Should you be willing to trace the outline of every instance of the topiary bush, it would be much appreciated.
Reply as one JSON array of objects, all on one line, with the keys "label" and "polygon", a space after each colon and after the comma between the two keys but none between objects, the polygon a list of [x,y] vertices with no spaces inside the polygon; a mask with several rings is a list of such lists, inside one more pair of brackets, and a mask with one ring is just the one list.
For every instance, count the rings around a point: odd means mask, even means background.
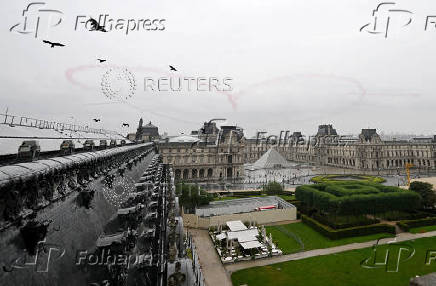
[{"label": "topiary bush", "polygon": [[422,207],[424,208],[428,208],[433,209],[436,203],[436,194],[433,190],[433,185],[429,183],[417,181],[415,181],[410,184],[409,190],[413,191],[419,194],[422,198]]},{"label": "topiary bush", "polygon": [[373,184],[353,182],[352,183],[343,182],[339,183],[335,183],[308,185],[300,186],[296,188],[296,199],[307,205],[308,207],[333,216],[347,215],[378,214],[390,211],[413,211],[419,208],[421,204],[421,197],[415,192],[405,190],[395,187],[384,186],[379,184]]},{"label": "topiary bush", "polygon": [[263,190],[266,194],[271,195],[275,195],[282,194],[283,192],[283,188],[281,184],[277,182],[273,181],[274,182],[270,182],[265,186],[264,186]]},{"label": "topiary bush", "polygon": [[436,217],[429,217],[431,218],[426,218],[414,220],[405,220],[397,222],[397,225],[402,229],[405,231],[409,231],[412,228],[425,226],[429,226],[436,225]]},{"label": "topiary bush", "polygon": [[307,216],[302,215],[302,222],[306,224],[323,235],[333,240],[351,237],[369,235],[380,233],[386,233],[395,234],[396,232],[395,227],[390,225],[382,224],[371,225],[365,226],[361,226],[335,230]]}]

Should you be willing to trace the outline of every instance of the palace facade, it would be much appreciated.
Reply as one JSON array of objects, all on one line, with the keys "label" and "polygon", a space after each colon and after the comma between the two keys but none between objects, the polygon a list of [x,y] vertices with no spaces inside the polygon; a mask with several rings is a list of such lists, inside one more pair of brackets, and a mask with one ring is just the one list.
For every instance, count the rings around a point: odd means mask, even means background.
[{"label": "palace facade", "polygon": [[244,173],[244,163],[254,163],[270,148],[274,148],[289,161],[314,164],[314,165],[353,169],[358,172],[397,171],[405,168],[407,164],[413,164],[413,168],[422,172],[436,170],[436,136],[427,138],[413,138],[409,140],[383,140],[375,129],[362,129],[358,136],[340,136],[332,125],[320,125],[317,134],[306,138],[299,132],[284,132],[279,137],[269,137],[245,138],[242,129],[236,126],[222,126],[220,130],[214,123],[204,123],[202,128],[187,135],[172,137],[160,142],[159,147],[165,163],[172,164],[175,171],[175,178],[180,181],[211,182],[224,180],[237,181],[243,179]]},{"label": "palace facade", "polygon": [[201,129],[192,133],[196,135],[183,135],[161,140],[159,146],[160,153],[162,154],[164,163],[171,164],[174,171],[176,181],[197,182],[206,182],[229,181],[236,182],[243,179],[244,175],[244,139],[243,130],[236,126],[222,126],[219,130],[213,122],[205,123]]},{"label": "palace facade", "polygon": [[[310,140],[298,140],[282,146],[277,146],[279,152],[290,161],[314,163],[314,164],[334,167],[355,169],[361,171],[375,171],[392,170],[405,168],[406,164],[413,164],[414,168],[421,170],[436,170],[436,136],[429,138],[414,138],[410,140],[392,140],[386,141],[381,139],[375,129],[363,129],[357,138],[348,136],[330,135],[326,135],[321,130]],[[318,129],[323,129],[327,125],[321,125]]]}]

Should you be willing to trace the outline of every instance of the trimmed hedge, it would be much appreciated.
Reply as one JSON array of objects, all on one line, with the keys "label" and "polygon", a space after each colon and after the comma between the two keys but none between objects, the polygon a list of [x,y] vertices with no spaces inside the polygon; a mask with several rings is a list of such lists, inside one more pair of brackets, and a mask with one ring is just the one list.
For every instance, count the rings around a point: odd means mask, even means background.
[{"label": "trimmed hedge", "polygon": [[436,217],[431,217],[429,218],[420,219],[414,220],[404,220],[397,222],[397,225],[403,230],[407,232],[408,231],[412,228],[426,226],[436,225]]},{"label": "trimmed hedge", "polygon": [[384,224],[380,224],[365,226],[361,226],[355,227],[336,230],[324,225],[313,219],[305,215],[301,215],[302,219],[302,222],[308,225],[323,235],[333,240],[341,239],[344,238],[360,236],[369,235],[380,233],[384,233],[397,234],[394,226]]},{"label": "trimmed hedge", "polygon": [[421,197],[415,192],[405,190],[395,187],[385,186],[378,184],[374,184],[354,182],[345,182],[340,183],[334,183],[297,186],[295,194],[297,199],[301,201],[311,208],[334,215],[354,215],[383,213],[389,211],[412,211],[418,209],[421,203]]},{"label": "trimmed hedge", "polygon": [[[316,176],[311,179],[312,182],[317,183],[327,183],[348,182],[358,182],[377,183],[382,183],[386,181],[384,178],[375,176],[366,175],[352,174],[348,175],[334,174],[330,174],[328,175],[324,175]],[[341,180],[337,178],[352,178],[349,180]]]},{"label": "trimmed hedge", "polygon": [[388,212],[378,215],[380,216],[385,220],[393,221],[406,220],[416,220],[431,217],[435,216],[433,215],[435,214],[431,214],[421,211],[415,211],[413,212],[401,212],[397,213],[393,212]]},{"label": "trimmed hedge", "polygon": [[342,229],[355,227],[362,226],[377,224],[381,221],[377,219],[371,219],[366,217],[362,218],[359,218],[359,221],[352,223],[341,223],[329,220],[329,218],[325,216],[323,216],[317,213],[313,213],[311,217],[316,220],[320,223],[330,227],[330,228],[335,229]]}]

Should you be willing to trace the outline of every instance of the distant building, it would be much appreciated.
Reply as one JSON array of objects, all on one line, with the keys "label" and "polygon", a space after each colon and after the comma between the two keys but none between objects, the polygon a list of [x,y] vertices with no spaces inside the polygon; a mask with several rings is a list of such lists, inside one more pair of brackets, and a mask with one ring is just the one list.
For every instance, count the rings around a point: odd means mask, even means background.
[{"label": "distant building", "polygon": [[150,142],[151,141],[158,140],[160,137],[158,131],[158,127],[157,127],[150,122],[144,126],[143,125],[143,119],[141,118],[139,122],[139,126],[138,126],[135,138],[136,141]]},{"label": "distant building", "polygon": [[432,137],[417,137],[413,138],[410,140],[411,142],[426,143],[436,143],[436,136]]},{"label": "distant building", "polygon": [[373,143],[377,144],[381,143],[381,139],[379,135],[377,134],[376,129],[362,129],[361,133],[359,136],[360,141],[363,143]]},{"label": "distant building", "polygon": [[382,140],[376,129],[362,129],[358,136],[340,136],[331,124],[320,125],[314,139],[297,132],[283,134],[282,139],[273,140],[263,137],[245,138],[242,129],[236,126],[222,126],[219,130],[213,122],[205,122],[199,130],[192,132],[190,136],[186,135],[169,138],[159,145],[165,163],[169,163],[173,165],[176,180],[191,181],[199,182],[203,181],[230,180],[235,181],[241,179],[244,171],[243,164],[256,162],[260,158],[274,145],[274,149],[289,161],[315,164],[318,165],[353,169],[359,171],[389,171],[399,173],[408,163],[413,164],[415,170],[429,171],[436,170],[436,137],[416,138],[408,140]]},{"label": "distant building", "polygon": [[197,134],[200,139],[203,140],[207,142],[211,142],[212,144],[215,142],[220,131],[217,127],[215,122],[204,122],[203,127],[200,128],[197,132],[193,131],[193,132]]},{"label": "distant building", "polygon": [[333,135],[337,135],[336,128],[335,130],[331,124],[327,124],[329,125],[319,125],[318,129],[318,133],[315,135],[318,136]]},{"label": "distant building", "polygon": [[211,182],[223,180],[228,181],[235,181],[242,180],[244,175],[244,159],[243,155],[244,149],[244,139],[242,129],[236,126],[222,126],[221,129],[216,128],[214,123],[210,124],[206,123],[198,132],[196,136],[190,135],[183,135],[166,139],[159,144],[159,150],[163,157],[164,163],[172,164],[174,171],[176,181],[195,182]]},{"label": "distant building", "polygon": [[[323,165],[342,168],[348,168],[363,171],[399,170],[405,168],[407,163],[415,165],[413,167],[423,170],[436,170],[436,141],[431,138],[408,140],[394,140],[390,141],[382,140],[375,129],[363,129],[356,139],[348,136],[339,136],[336,131],[331,125],[319,125],[317,136],[322,136],[323,140],[318,140],[317,144],[286,144],[276,147],[279,152],[287,159],[291,161],[314,163],[319,165]],[[332,140],[325,140],[325,138],[329,138]]]}]

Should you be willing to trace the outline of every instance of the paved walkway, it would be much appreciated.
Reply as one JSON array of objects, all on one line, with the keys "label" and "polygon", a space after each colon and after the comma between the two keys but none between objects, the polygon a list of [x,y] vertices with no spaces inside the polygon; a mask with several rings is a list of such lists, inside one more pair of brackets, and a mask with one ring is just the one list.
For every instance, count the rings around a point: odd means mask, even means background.
[{"label": "paved walkway", "polygon": [[[229,275],[233,272],[243,269],[259,266],[263,266],[277,263],[307,258],[316,256],[333,254],[345,251],[366,248],[370,247],[374,245],[376,240],[360,243],[354,243],[330,248],[322,249],[318,249],[286,255],[271,258],[261,259],[259,260],[242,262],[231,264],[224,266],[227,271]],[[390,242],[394,243],[403,241],[412,240],[419,238],[430,237],[436,236],[436,230],[431,232],[415,234],[407,233],[401,233],[394,238],[388,238],[380,240],[378,244],[386,244]]]},{"label": "paved walkway", "polygon": [[194,240],[199,258],[200,263],[205,280],[207,286],[232,286],[232,283],[230,277],[225,270],[215,250],[215,248],[210,238],[207,230],[194,229],[187,229],[191,233]]}]

